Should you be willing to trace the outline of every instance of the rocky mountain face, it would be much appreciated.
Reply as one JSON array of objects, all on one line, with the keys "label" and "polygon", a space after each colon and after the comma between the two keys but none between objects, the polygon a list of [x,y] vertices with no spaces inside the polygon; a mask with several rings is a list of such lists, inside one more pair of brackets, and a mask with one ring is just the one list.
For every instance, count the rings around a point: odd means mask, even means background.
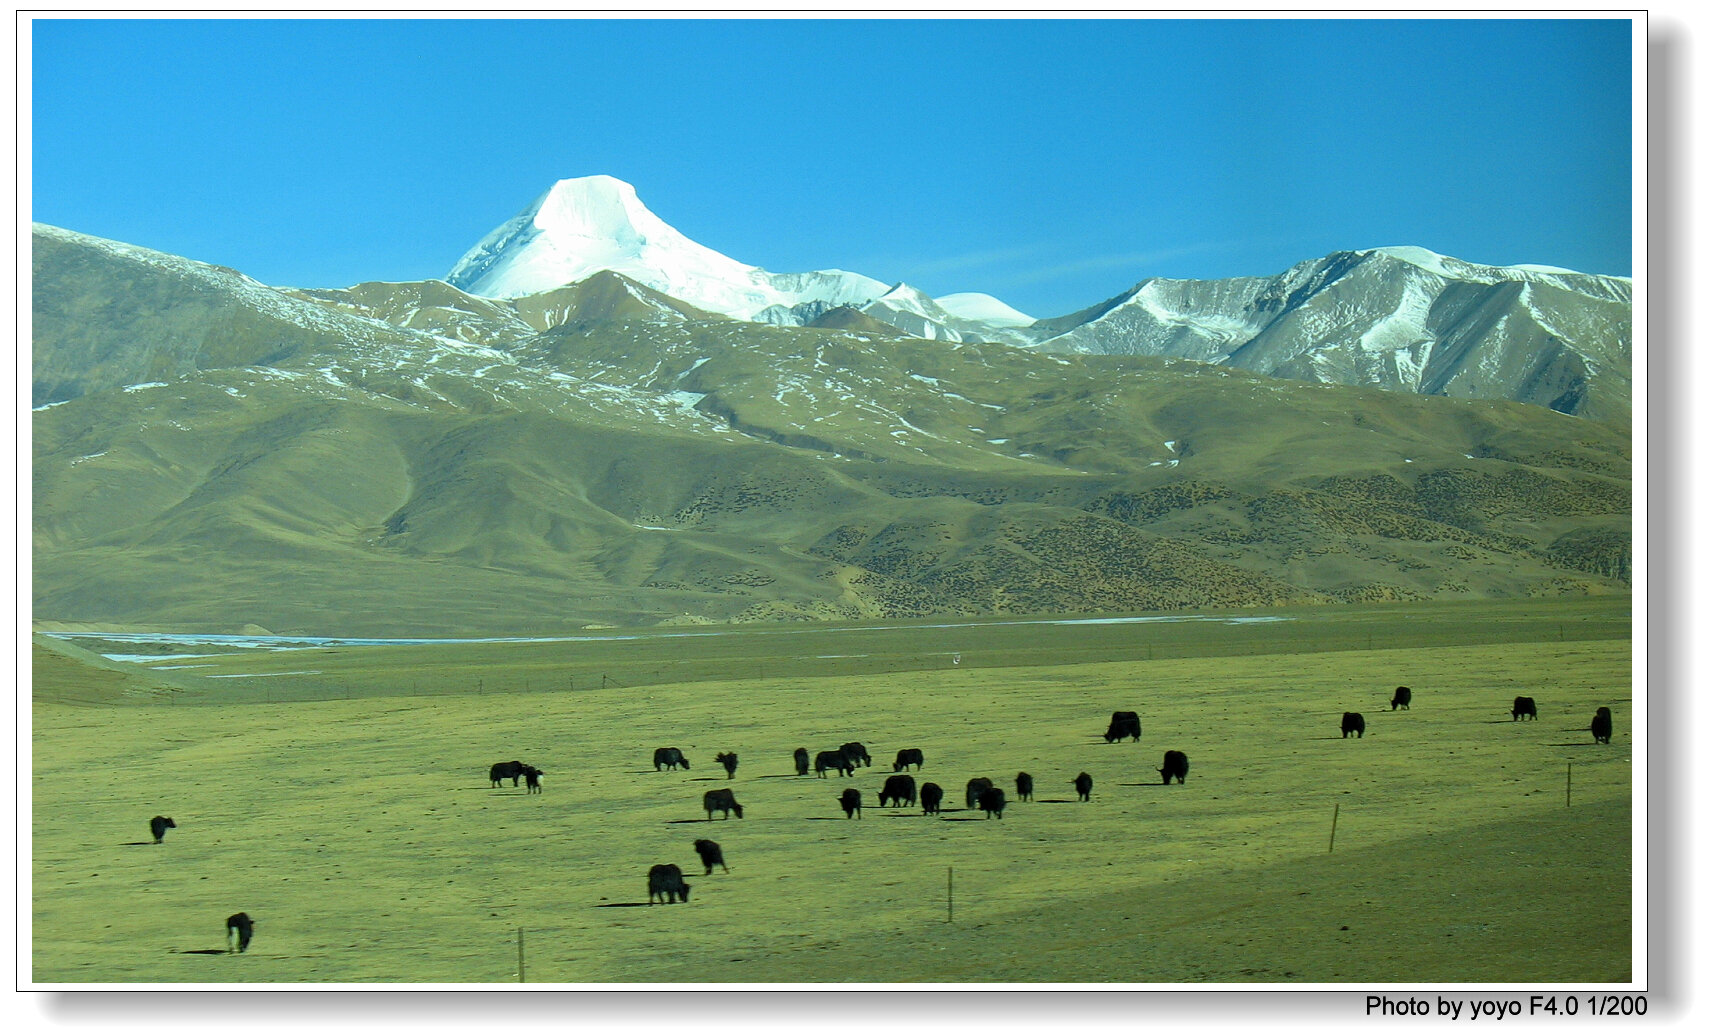
[{"label": "rocky mountain face", "polygon": [[1048,353],[1005,345],[908,338],[855,305],[822,310],[819,326],[779,326],[711,313],[613,271],[547,292],[488,299],[443,283],[371,283],[340,290],[275,290],[226,269],[47,227],[34,229],[33,604],[37,620],[155,628],[386,636],[556,633],[588,625],[1120,611],[1626,591],[1630,569],[1630,442],[1626,423],[1568,418],[1538,405],[1434,397],[1274,378],[1229,365],[1150,356]]},{"label": "rocky mountain face", "polygon": [[1061,352],[1168,355],[1222,364],[1291,379],[1371,385],[1390,390],[1439,396],[1511,399],[1589,418],[1627,420],[1630,402],[1632,287],[1630,280],[1541,268],[1476,266],[1411,247],[1331,254],[1273,277],[1203,281],[1146,280],[1117,298],[1070,316],[1036,323],[1032,328],[1043,348]]}]

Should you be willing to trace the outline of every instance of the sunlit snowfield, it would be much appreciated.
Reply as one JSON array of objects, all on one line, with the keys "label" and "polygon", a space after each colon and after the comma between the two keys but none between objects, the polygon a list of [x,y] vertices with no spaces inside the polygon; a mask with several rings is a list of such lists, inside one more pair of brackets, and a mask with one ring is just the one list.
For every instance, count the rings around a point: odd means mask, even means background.
[{"label": "sunlit snowfield", "polygon": [[[38,657],[33,733],[32,976],[35,982],[627,982],[895,982],[1624,983],[1629,981],[1633,700],[1627,603],[1617,600],[1304,612],[1269,624],[1145,623],[675,636],[593,646],[581,642],[226,652],[175,660],[178,692],[97,691],[112,675]],[[945,813],[873,808],[897,749],[925,751],[918,779],[946,787]],[[797,777],[790,754],[861,740],[875,759],[851,779]],[[690,904],[647,906],[647,868],[668,861],[690,873]],[[963,810],[963,785],[989,775],[1013,797],[1001,821]],[[545,770],[543,793],[488,785],[489,764],[515,758]],[[248,954],[224,954],[224,918],[242,909],[258,922]],[[701,793],[731,786],[745,818],[706,821]],[[704,876],[690,843],[702,836],[721,842],[731,871]],[[1141,712],[1142,742],[1101,739],[1115,709]],[[1161,787],[1156,769],[1166,748],[1190,755],[1188,783]],[[1595,745],[1586,727],[1601,704],[1618,717],[1612,744]],[[653,749],[681,747],[692,769],[655,772]],[[853,784],[870,807],[848,820],[836,796]],[[1514,695],[1538,699],[1539,721],[1511,721]],[[1345,710],[1366,714],[1365,738],[1339,736]],[[154,814],[177,820],[161,846],[147,843]],[[1070,781],[1083,770],[1094,776],[1092,801],[1078,803]],[[1016,772],[1034,775],[1034,801],[1015,800]],[[712,762],[721,750],[741,756],[734,780]],[[1413,687],[1411,709],[1389,709],[1397,685]],[[1447,629],[1458,612],[1467,622],[1463,642]]]}]

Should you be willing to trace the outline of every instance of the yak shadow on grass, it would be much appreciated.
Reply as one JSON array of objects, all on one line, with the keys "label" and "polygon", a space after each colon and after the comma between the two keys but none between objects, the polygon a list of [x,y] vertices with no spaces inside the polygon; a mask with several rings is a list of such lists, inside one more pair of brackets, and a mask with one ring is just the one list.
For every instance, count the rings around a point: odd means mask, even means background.
[{"label": "yak shadow on grass", "polygon": [[622,902],[612,903],[599,903],[593,908],[616,908],[647,907],[653,903],[641,902]]},{"label": "yak shadow on grass", "polygon": [[143,841],[135,841],[120,843],[123,846],[148,845],[157,844],[154,842],[145,840]]},{"label": "yak shadow on grass", "polygon": [[666,821],[669,824],[696,824],[698,825],[716,822],[709,819],[704,819],[685,818]]},{"label": "yak shadow on grass", "polygon": [[224,956],[230,954],[227,949],[197,949],[195,950],[170,950],[182,955],[213,955]]}]

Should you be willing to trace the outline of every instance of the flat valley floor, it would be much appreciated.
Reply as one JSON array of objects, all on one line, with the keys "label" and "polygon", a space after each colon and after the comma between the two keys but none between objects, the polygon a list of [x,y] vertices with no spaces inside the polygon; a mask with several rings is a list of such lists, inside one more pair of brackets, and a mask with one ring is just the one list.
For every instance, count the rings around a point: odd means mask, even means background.
[{"label": "flat valley floor", "polygon": [[[1567,635],[1549,601],[1500,641],[1459,646],[1436,636],[1414,642],[1410,610],[1368,610],[1360,647],[1089,662],[1073,651],[984,665],[977,651],[925,670],[736,677],[616,686],[605,676],[556,677],[539,649],[527,652],[532,690],[495,690],[521,676],[500,646],[349,650],[341,655],[220,656],[202,674],[325,664],[350,680],[421,684],[477,663],[493,678],[368,697],[267,701],[259,679],[222,681],[221,694],[126,698],[78,688],[83,672],[38,661],[32,715],[30,982],[35,986],[174,983],[489,984],[533,983],[1312,984],[1624,984],[1632,980],[1633,718],[1627,600],[1591,606],[1598,628]],[[916,779],[946,788],[944,813],[875,806],[897,749],[926,753]],[[861,740],[875,759],[851,778],[796,776],[790,754]],[[689,874],[690,903],[648,906],[647,869],[674,862]],[[963,809],[964,783],[988,775],[1012,797],[1001,820]],[[544,770],[542,793],[488,784],[488,765],[515,758]],[[225,952],[224,919],[241,910],[256,919],[256,941],[242,956]],[[716,787],[733,788],[745,818],[707,821],[700,797]],[[1123,708],[1141,713],[1142,741],[1104,742],[1106,717]],[[1189,754],[1187,783],[1162,786],[1156,769],[1166,748]],[[691,842],[718,840],[730,869],[704,876]],[[1613,742],[1596,745],[1586,728],[1601,704],[1618,716]],[[682,748],[693,768],[656,772],[650,756],[662,744]],[[1511,720],[1515,695],[1537,699],[1538,721]],[[1365,713],[1365,737],[1339,735],[1344,711]],[[837,795],[853,785],[868,808],[847,819]],[[1091,801],[1078,802],[1071,781],[1084,770],[1095,779]],[[148,819],[174,817],[163,844],[149,843]],[[1017,772],[1033,774],[1034,800],[1015,799]],[[712,760],[722,750],[741,757],[732,780]],[[1391,711],[1391,692],[1411,686],[1412,707]],[[694,641],[661,643],[686,662]],[[1135,629],[1164,642],[1170,625]]]}]

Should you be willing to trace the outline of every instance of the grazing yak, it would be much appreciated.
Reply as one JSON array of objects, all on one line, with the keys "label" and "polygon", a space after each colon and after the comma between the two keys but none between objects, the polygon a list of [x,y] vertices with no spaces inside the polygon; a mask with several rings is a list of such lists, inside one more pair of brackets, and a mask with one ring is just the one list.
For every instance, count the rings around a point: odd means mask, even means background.
[{"label": "grazing yak", "polygon": [[853,788],[847,788],[841,793],[840,804],[848,820],[853,814],[859,819],[861,815],[862,802],[860,790]]},{"label": "grazing yak", "polygon": [[679,748],[663,747],[655,750],[653,758],[654,765],[657,772],[663,769],[674,769],[681,768],[687,770],[691,767]]},{"label": "grazing yak", "polygon": [[716,810],[722,812],[722,819],[728,819],[733,812],[739,819],[743,819],[743,807],[737,803],[730,788],[706,791],[704,795],[704,808],[707,814],[707,819],[711,820],[713,814]]},{"label": "grazing yak", "polygon": [[894,772],[900,772],[912,765],[919,771],[923,763],[923,754],[920,748],[907,748],[899,750],[893,766]]},{"label": "grazing yak", "polygon": [[849,760],[853,768],[858,763],[865,767],[871,766],[871,757],[864,745],[859,742],[849,742],[842,745],[840,750]]},{"label": "grazing yak", "polygon": [[226,924],[229,952],[233,951],[234,938],[236,946],[236,952],[245,952],[252,938],[255,923],[245,912],[239,912],[229,917]]},{"label": "grazing yak", "polygon": [[1590,725],[1590,729],[1596,743],[1610,744],[1613,728],[1613,722],[1611,710],[1607,707],[1599,707]]},{"label": "grazing yak", "polygon": [[990,819],[996,816],[1002,820],[1003,813],[1006,803],[1006,796],[1002,789],[995,787],[989,787],[982,791],[978,801],[980,809],[986,814],[986,818]]},{"label": "grazing yak", "polygon": [[1024,801],[1031,800],[1033,791],[1033,779],[1031,775],[1025,772],[1019,772],[1016,777],[1016,791],[1018,799]]},{"label": "grazing yak", "polygon": [[1186,754],[1181,751],[1169,750],[1164,754],[1163,765],[1158,771],[1161,775],[1163,784],[1169,784],[1174,777],[1180,785],[1184,783],[1189,768],[1189,764]]},{"label": "grazing yak", "polygon": [[879,796],[879,807],[886,807],[894,801],[900,806],[915,805],[917,794],[916,784],[913,776],[906,774],[894,774],[887,777]]},{"label": "grazing yak", "polygon": [[920,787],[920,796],[921,804],[924,814],[934,815],[940,812],[944,792],[940,786],[932,782],[927,782]]},{"label": "grazing yak", "polygon": [[818,776],[824,778],[828,769],[837,769],[840,776],[853,776],[853,768],[850,758],[842,751],[822,751],[816,755],[814,767]]},{"label": "grazing yak", "polygon": [[728,780],[734,778],[734,774],[738,764],[738,757],[736,753],[729,753],[721,752],[716,755],[715,760],[718,763],[726,770]]},{"label": "grazing yak", "polygon": [[540,779],[544,772],[530,765],[525,765],[523,769],[523,775],[526,787],[527,793],[541,793],[541,784]]},{"label": "grazing yak", "polygon": [[970,780],[966,785],[965,798],[966,802],[965,809],[976,809],[982,792],[994,786],[990,778],[978,777]]},{"label": "grazing yak", "polygon": [[157,815],[150,820],[150,830],[155,844],[162,843],[166,830],[170,828],[176,828],[176,824],[172,818]]},{"label": "grazing yak", "polygon": [[1513,722],[1523,718],[1537,720],[1537,708],[1534,699],[1528,696],[1518,696],[1514,699],[1511,713]]},{"label": "grazing yak", "polygon": [[704,865],[706,875],[710,875],[715,864],[719,865],[722,870],[730,872],[724,861],[721,846],[717,843],[708,839],[696,839],[693,843],[693,847]]},{"label": "grazing yak", "polygon": [[1353,731],[1359,738],[1364,735],[1365,721],[1362,714],[1355,712],[1347,712],[1343,714],[1341,725],[1342,735],[1345,739]]},{"label": "grazing yak", "polygon": [[681,868],[674,864],[659,864],[650,868],[648,875],[649,905],[653,905],[657,897],[666,903],[671,904],[681,901],[687,903],[690,889],[685,882]]},{"label": "grazing yak", "polygon": [[1412,700],[1412,692],[1410,688],[1405,686],[1400,686],[1395,689],[1390,708],[1394,711],[1400,707],[1406,710],[1410,708],[1410,704]]},{"label": "grazing yak", "polygon": [[793,756],[796,772],[798,776],[804,776],[809,772],[810,766],[810,757],[807,749],[799,747],[794,751]]},{"label": "grazing yak", "polygon": [[1088,773],[1082,772],[1073,782],[1078,794],[1078,801],[1089,802],[1093,783],[1093,778]]},{"label": "grazing yak", "polygon": [[522,775],[526,764],[517,761],[495,763],[490,768],[490,787],[499,787],[501,780],[509,777],[514,787],[518,785],[518,780]]},{"label": "grazing yak", "polygon": [[1117,711],[1112,714],[1104,739],[1109,744],[1127,736],[1139,742],[1141,735],[1141,726],[1138,713],[1131,711]]}]

